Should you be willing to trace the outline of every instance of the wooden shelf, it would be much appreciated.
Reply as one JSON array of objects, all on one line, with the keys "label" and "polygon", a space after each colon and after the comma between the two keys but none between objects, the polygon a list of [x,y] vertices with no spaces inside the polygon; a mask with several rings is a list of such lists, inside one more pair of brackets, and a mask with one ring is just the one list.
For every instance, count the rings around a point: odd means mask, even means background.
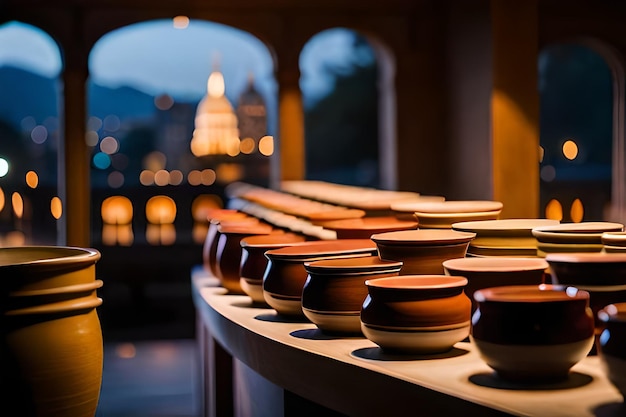
[{"label": "wooden shelf", "polygon": [[[490,416],[496,415],[568,417],[615,416],[624,414],[623,398],[606,377],[598,357],[591,355],[573,367],[570,379],[559,384],[542,386],[522,386],[500,381],[480,358],[470,342],[459,342],[448,354],[425,356],[390,355],[384,353],[373,343],[363,337],[335,337],[324,335],[311,322],[281,319],[273,309],[253,306],[248,296],[230,295],[199,267],[192,272],[193,297],[199,320],[200,342],[204,361],[206,415],[216,415],[215,390],[222,390],[234,380],[234,393],[225,396],[235,402],[231,405],[235,415],[243,415],[236,410],[251,410],[240,403],[273,404],[285,415],[298,415],[298,405],[292,405],[294,397],[339,413],[352,416],[411,415],[429,416],[470,415]],[[215,373],[215,369],[224,365],[216,360],[217,356],[206,353],[217,348],[233,360],[232,375]],[[267,415],[267,408],[260,408],[253,415]],[[272,391],[277,399],[272,403],[266,396]],[[271,388],[259,390],[259,380]],[[266,398],[255,398],[259,392],[265,392]],[[252,373],[255,384],[245,380]]]}]

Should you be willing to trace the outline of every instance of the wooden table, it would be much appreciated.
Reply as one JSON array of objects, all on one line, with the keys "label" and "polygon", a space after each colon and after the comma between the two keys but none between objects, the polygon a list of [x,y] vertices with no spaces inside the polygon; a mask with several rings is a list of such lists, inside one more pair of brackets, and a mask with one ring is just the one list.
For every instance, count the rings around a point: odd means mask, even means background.
[{"label": "wooden table", "polygon": [[336,337],[324,335],[315,325],[305,320],[287,320],[277,315],[273,309],[252,305],[250,298],[242,295],[228,295],[215,278],[208,276],[200,266],[192,271],[193,298],[198,317],[197,332],[202,368],[204,416],[333,416],[337,415],[386,417],[395,416],[481,416],[504,415],[553,417],[614,416],[626,414],[622,396],[607,379],[597,356],[589,356],[573,367],[569,380],[551,385],[517,385],[499,380],[482,360],[471,342],[460,342],[447,354],[427,356],[395,355],[385,354],[372,342],[362,337]]}]

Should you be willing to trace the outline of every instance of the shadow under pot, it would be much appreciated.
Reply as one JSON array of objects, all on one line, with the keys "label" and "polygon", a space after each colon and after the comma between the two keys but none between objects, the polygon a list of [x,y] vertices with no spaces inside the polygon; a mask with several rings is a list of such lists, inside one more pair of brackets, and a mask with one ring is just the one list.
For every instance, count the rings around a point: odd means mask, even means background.
[{"label": "shadow under pot", "polygon": [[324,333],[333,334],[362,335],[360,319],[360,311],[367,294],[366,280],[399,275],[402,263],[397,261],[384,261],[375,256],[338,259],[331,259],[303,263],[308,275],[302,291],[302,308],[304,315]]},{"label": "shadow under pot", "polygon": [[310,241],[283,248],[270,250],[265,252],[268,262],[263,278],[263,293],[266,303],[280,315],[305,317],[302,308],[302,296],[303,288],[308,276],[303,263],[326,259],[371,256],[376,255],[376,245],[369,239],[340,239],[342,240],[318,241]]},{"label": "shadow under pot", "polygon": [[504,380],[527,383],[541,383],[561,381],[567,378],[571,368],[589,354],[594,342],[594,320],[589,304],[589,293],[572,287],[558,286],[542,284],[538,285],[508,286],[495,287],[478,290],[473,294],[478,307],[472,318],[471,343],[476,347],[481,358]]},{"label": "shadow under pot", "polygon": [[265,251],[291,246],[305,241],[305,237],[301,235],[293,233],[284,233],[282,234],[276,234],[249,236],[241,239],[240,244],[242,252],[240,266],[240,284],[243,291],[251,298],[254,303],[261,304],[266,304],[263,292],[263,276],[269,260],[265,256]]},{"label": "shadow under pot", "polygon": [[363,334],[370,340],[378,345],[384,352],[406,354],[434,354],[450,351],[455,344],[463,340],[469,335],[470,329],[471,303],[464,291],[468,279],[458,276],[434,275],[403,275],[403,276],[374,279],[365,281],[368,290],[368,294],[362,306],[360,317]]}]

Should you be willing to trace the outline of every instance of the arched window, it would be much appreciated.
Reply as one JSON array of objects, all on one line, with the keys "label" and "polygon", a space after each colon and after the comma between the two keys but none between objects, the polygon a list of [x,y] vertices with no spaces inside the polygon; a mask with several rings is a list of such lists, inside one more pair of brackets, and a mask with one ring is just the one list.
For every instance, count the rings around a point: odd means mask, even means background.
[{"label": "arched window", "polygon": [[0,246],[28,244],[57,244],[61,238],[59,222],[63,220],[63,205],[59,195],[58,177],[59,151],[63,143],[59,111],[61,85],[59,78],[62,68],[61,54],[57,45],[51,37],[41,30],[31,25],[13,21],[0,26],[0,89],[2,96],[0,103],[0,200]]},{"label": "arched window", "polygon": [[302,50],[300,58],[301,78],[300,84],[304,103],[305,116],[306,164],[306,179],[319,180],[352,185],[385,188],[394,185],[383,171],[387,156],[381,152],[381,141],[389,145],[388,150],[392,152],[394,137],[391,141],[387,136],[390,115],[380,114],[381,104],[387,97],[389,89],[384,75],[388,72],[384,62],[382,68],[378,60],[385,56],[378,52],[378,45],[359,33],[346,28],[337,28],[324,31],[311,38]]},{"label": "arched window", "polygon": [[[224,187],[234,181],[243,181],[264,186],[269,185],[270,161],[273,153],[271,144],[277,122],[277,100],[272,57],[264,44],[248,33],[216,23],[179,19],[150,21],[121,28],[102,37],[95,45],[90,55],[89,67],[87,140],[93,148],[91,163],[93,204],[93,236],[98,243],[102,227],[100,204],[107,198],[116,195],[129,197],[133,203],[134,243],[152,244],[160,241],[148,238],[146,231],[150,225],[145,216],[145,206],[152,197],[164,194],[176,203],[176,243],[203,243],[203,234],[197,231],[192,209],[198,197],[203,201],[224,201]],[[215,195],[214,199],[206,199],[207,195]]]},{"label": "arched window", "polygon": [[[539,84],[541,103],[540,133],[541,155],[540,187],[542,214],[549,217],[558,211],[562,213],[562,221],[616,220],[620,215],[621,199],[616,190],[623,190],[625,180],[618,173],[623,170],[623,162],[619,162],[619,143],[623,144],[623,132],[618,121],[624,117],[616,112],[623,99],[623,92],[615,88],[618,84],[617,69],[609,65],[605,56],[590,44],[579,44],[569,43],[550,45],[542,50],[539,59]],[[556,206],[557,201],[562,210],[550,211],[545,209]]]}]

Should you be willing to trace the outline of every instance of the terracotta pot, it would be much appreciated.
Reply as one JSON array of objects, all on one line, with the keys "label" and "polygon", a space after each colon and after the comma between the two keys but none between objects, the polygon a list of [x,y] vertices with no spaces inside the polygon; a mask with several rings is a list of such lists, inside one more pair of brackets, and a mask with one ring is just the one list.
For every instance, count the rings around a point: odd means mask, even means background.
[{"label": "terracotta pot", "polygon": [[467,221],[494,220],[498,219],[503,207],[502,203],[498,201],[480,200],[448,200],[439,202],[418,202],[413,205],[414,215],[418,222],[420,229],[450,229],[454,223]]},{"label": "terracotta pot", "polygon": [[589,293],[569,287],[542,284],[538,285],[493,287],[479,290],[473,294],[478,306],[472,318],[471,342],[475,345],[482,359],[503,379],[528,382],[545,382],[566,379],[571,368],[589,353],[594,343],[594,319],[589,304]]},{"label": "terracotta pot", "polygon": [[240,279],[240,270],[242,250],[240,242],[244,238],[250,236],[259,235],[280,234],[285,232],[279,229],[274,229],[271,225],[260,222],[251,224],[229,223],[222,222],[218,226],[219,237],[217,237],[216,262],[215,275],[219,280],[221,285],[233,294],[245,294],[241,286]]},{"label": "terracotta pot", "polygon": [[408,230],[384,233],[372,235],[371,239],[376,243],[380,258],[386,260],[403,261],[403,266],[400,272],[401,275],[439,274],[444,274],[443,261],[465,256],[470,241],[475,237],[475,233],[461,232],[448,229],[437,230],[428,229],[424,230]]},{"label": "terracotta pot", "polygon": [[372,279],[365,282],[368,290],[368,294],[362,306],[360,317],[363,334],[370,340],[380,346],[382,350],[394,353],[407,353],[430,354],[446,352],[469,335],[470,325],[471,302],[463,290],[468,281],[464,277],[440,275],[406,275],[396,277]]},{"label": "terracotta pot", "polygon": [[292,233],[285,233],[283,234],[275,234],[244,237],[240,242],[241,250],[242,250],[240,268],[240,284],[242,289],[255,303],[266,304],[263,292],[263,276],[269,260],[265,256],[265,252],[269,250],[290,246],[297,243],[301,243],[305,241],[304,236]]},{"label": "terracotta pot", "polygon": [[302,291],[302,308],[304,315],[324,333],[337,334],[361,334],[360,311],[367,294],[366,280],[398,275],[403,262],[381,260],[376,256],[368,256],[355,258],[323,260],[303,263],[308,275]]},{"label": "terracotta pot", "polygon": [[216,267],[216,255],[217,247],[218,227],[220,221],[237,220],[244,220],[253,222],[257,222],[259,220],[239,211],[230,209],[219,210],[211,211],[209,221],[207,232],[203,246],[202,258],[204,268],[213,275],[215,275]]},{"label": "terracotta pot", "polygon": [[97,250],[66,247],[25,246],[10,248],[0,248],[0,306],[2,325],[0,393],[5,410],[18,410],[19,416],[58,417],[94,417],[98,403],[102,377],[103,345],[100,323],[96,309],[102,302],[97,293],[103,282],[95,279],[95,265],[101,255]]},{"label": "terracotta pot", "polygon": [[303,263],[326,259],[371,256],[376,254],[376,245],[369,239],[342,239],[329,241],[312,241],[283,248],[266,251],[265,255],[268,259],[268,263],[263,280],[263,290],[265,301],[281,315],[290,316],[304,316],[302,309],[302,291],[308,276]]},{"label": "terracotta pot", "polygon": [[417,229],[418,225],[416,219],[408,220],[401,220],[394,216],[386,216],[384,217],[366,217],[354,219],[347,219],[328,222],[323,226],[327,229],[334,230],[338,239],[365,239],[369,238],[374,234],[402,230]]}]

